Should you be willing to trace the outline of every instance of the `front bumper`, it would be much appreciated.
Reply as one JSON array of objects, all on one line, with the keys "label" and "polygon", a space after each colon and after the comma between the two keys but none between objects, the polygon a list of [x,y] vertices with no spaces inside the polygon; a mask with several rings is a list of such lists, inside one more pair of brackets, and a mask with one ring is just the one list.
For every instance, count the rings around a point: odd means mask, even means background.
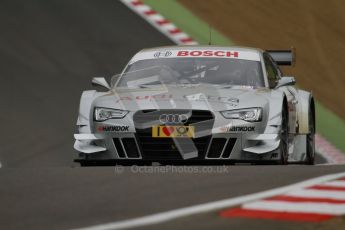
[{"label": "front bumper", "polygon": [[229,160],[240,161],[271,160],[279,160],[279,144],[280,142],[278,134],[246,134],[238,133],[214,134],[193,139],[165,138],[151,138],[147,134],[146,136],[138,133],[127,133],[126,135],[110,134],[105,135],[85,134],[75,134],[76,141],[74,147],[80,153],[78,159],[103,160],[132,160],[155,161],[168,161],[181,160],[185,161],[194,160],[214,160],[225,161]]},{"label": "front bumper", "polygon": [[209,111],[193,110],[191,115],[188,120],[184,125],[193,125],[196,131],[194,138],[158,138],[152,137],[152,126],[159,124],[158,114],[167,113],[177,113],[180,111],[161,110],[159,111],[139,111],[133,114],[130,113],[125,119],[121,120],[102,122],[94,122],[91,130],[94,134],[75,134],[76,141],[74,146],[77,151],[81,153],[77,159],[104,160],[131,160],[154,161],[206,161],[231,161],[279,160],[279,150],[280,140],[278,134],[264,134],[266,121],[261,122],[251,123],[240,120],[227,120],[217,113],[213,113]]}]

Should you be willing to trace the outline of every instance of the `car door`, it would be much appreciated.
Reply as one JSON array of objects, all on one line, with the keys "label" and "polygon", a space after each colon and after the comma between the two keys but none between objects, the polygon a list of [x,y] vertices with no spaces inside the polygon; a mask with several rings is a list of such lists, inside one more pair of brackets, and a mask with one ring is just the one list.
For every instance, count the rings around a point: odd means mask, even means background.
[{"label": "car door", "polygon": [[[294,133],[296,132],[297,124],[297,90],[292,86],[283,86],[276,89],[277,90],[283,90],[287,98],[288,103],[289,117],[289,129],[290,127],[289,133]],[[278,83],[282,76],[282,72],[281,71],[277,65],[270,56],[269,54],[265,53],[264,55],[264,59],[268,81],[269,87],[271,89],[275,89]]]}]

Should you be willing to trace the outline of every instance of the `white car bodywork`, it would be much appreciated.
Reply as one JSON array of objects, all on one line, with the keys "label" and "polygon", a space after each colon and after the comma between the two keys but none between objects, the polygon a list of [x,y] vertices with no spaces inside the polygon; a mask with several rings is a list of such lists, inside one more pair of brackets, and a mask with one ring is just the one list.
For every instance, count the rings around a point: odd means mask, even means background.
[{"label": "white car bodywork", "polygon": [[[76,160],[82,163],[120,161],[176,162],[175,161],[188,163],[194,160],[213,162],[281,162],[282,156],[281,150],[282,110],[286,109],[288,116],[288,156],[289,162],[308,162],[308,151],[314,153],[314,149],[308,150],[308,138],[312,138],[315,131],[314,101],[311,93],[295,88],[293,77],[283,77],[275,62],[272,62],[277,69],[277,81],[274,87],[270,86],[266,60],[275,54],[258,49],[237,47],[199,46],[173,46],[142,50],[131,59],[120,77],[114,79],[111,88],[104,79],[94,79],[94,83],[108,88],[108,92],[98,92],[94,90],[84,91],[81,97],[77,126],[78,132],[75,136],[74,148],[80,153]],[[161,84],[157,87],[137,87],[151,81],[158,81],[160,76],[152,76],[131,81],[127,81],[127,87],[117,87],[127,68],[138,61],[156,59],[168,59],[171,58],[210,58],[247,60],[259,62],[261,66],[263,79],[263,87],[248,87],[244,86],[224,87],[218,85],[202,84]],[[149,130],[152,126],[163,125],[157,118],[168,112],[174,115],[180,111],[189,111],[189,117],[198,116],[213,116],[209,120],[191,124],[197,128],[194,138],[173,138],[170,143],[165,139],[160,141],[169,143],[161,149],[161,153],[156,149],[153,155],[146,151],[141,136],[141,130]],[[236,111],[260,107],[262,111],[262,120],[255,122],[246,121],[241,119],[226,119],[221,111]],[[123,118],[109,119],[102,121],[95,121],[95,108],[103,108],[127,112]],[[277,63],[291,64],[286,56],[281,60],[276,56]],[[151,118],[145,118],[141,111],[151,114]],[[198,147],[197,143],[198,138],[205,141]],[[146,137],[155,143],[158,147],[157,139]],[[212,151],[218,152],[210,157]],[[200,128],[208,125],[207,129]],[[169,155],[172,151],[176,155]],[[131,151],[137,152],[132,155]],[[289,52],[280,52],[285,54]]]}]

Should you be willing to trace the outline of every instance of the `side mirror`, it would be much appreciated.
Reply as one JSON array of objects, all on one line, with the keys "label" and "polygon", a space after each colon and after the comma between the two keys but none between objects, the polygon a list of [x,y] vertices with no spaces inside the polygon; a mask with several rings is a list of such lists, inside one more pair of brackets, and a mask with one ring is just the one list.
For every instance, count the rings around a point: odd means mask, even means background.
[{"label": "side mirror", "polygon": [[283,77],[279,80],[277,85],[276,88],[278,88],[284,86],[291,86],[296,84],[296,81],[294,77],[285,76]]},{"label": "side mirror", "polygon": [[110,88],[109,84],[108,83],[105,79],[106,78],[100,77],[94,77],[92,80],[92,85],[95,86],[101,86],[109,90]]}]

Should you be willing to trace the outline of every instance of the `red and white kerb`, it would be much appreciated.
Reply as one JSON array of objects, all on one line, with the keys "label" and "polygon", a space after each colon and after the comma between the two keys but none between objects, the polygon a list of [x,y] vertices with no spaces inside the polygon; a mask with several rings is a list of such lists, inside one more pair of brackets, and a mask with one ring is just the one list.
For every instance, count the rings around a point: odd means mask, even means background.
[{"label": "red and white kerb", "polygon": [[323,137],[319,134],[316,134],[315,138],[316,144],[316,149],[318,152],[322,154],[322,156],[326,158],[328,163],[335,164],[344,164],[345,162],[345,155],[344,153],[329,142]]},{"label": "red and white kerb", "polygon": [[230,218],[248,218],[269,219],[291,221],[319,222],[328,220],[334,217],[340,216],[345,214],[345,178],[342,178],[330,181],[303,188],[292,190],[284,194],[279,195],[251,202],[245,203],[239,207],[224,210],[219,213],[221,217]]},{"label": "red and white kerb", "polygon": [[139,15],[153,26],[158,30],[164,34],[174,42],[177,44],[184,45],[195,45],[198,43],[192,39],[192,38],[175,26],[172,22],[165,18],[160,14],[158,13],[149,6],[145,4],[140,0],[120,0],[132,10]]}]

